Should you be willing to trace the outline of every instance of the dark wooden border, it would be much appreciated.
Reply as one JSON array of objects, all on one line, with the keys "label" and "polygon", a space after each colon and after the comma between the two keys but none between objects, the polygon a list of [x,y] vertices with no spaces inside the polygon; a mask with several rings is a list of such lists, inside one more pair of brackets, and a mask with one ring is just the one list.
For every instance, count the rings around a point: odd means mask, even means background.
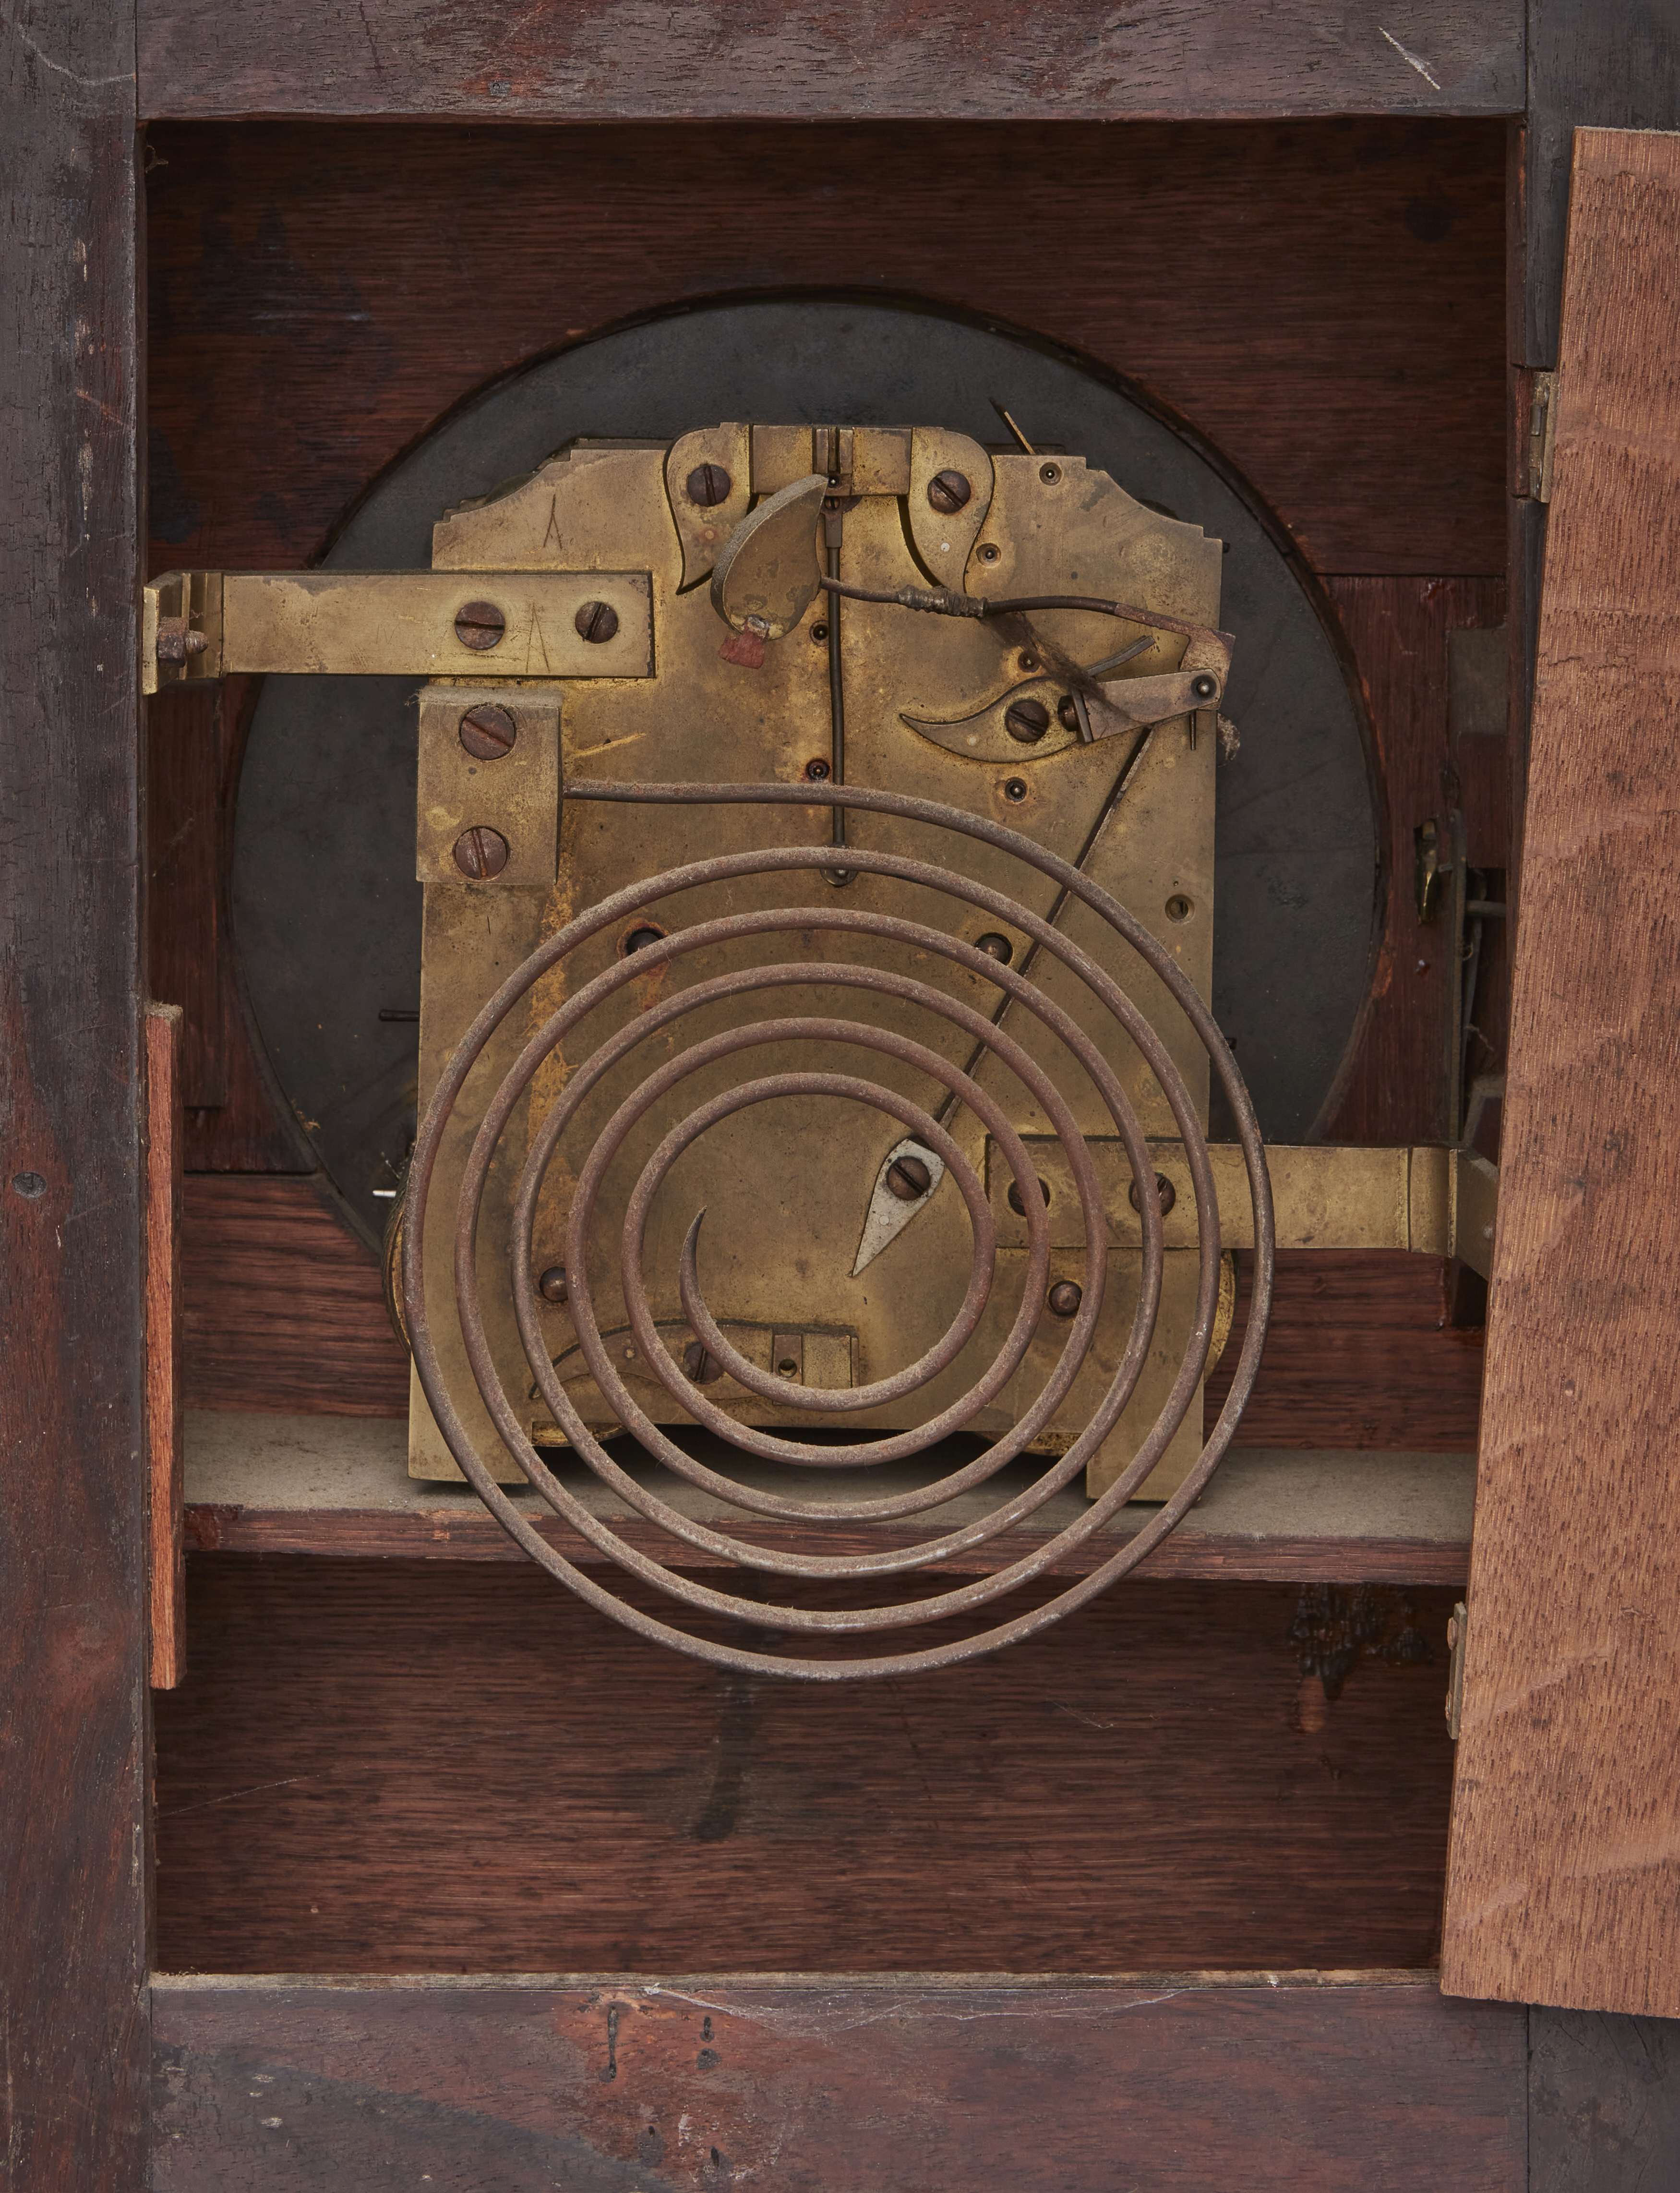
[{"label": "dark wooden border", "polygon": [[1411,0],[1397,13],[1369,0],[1329,10],[1316,0],[1193,0],[1173,9],[1115,9],[1089,0],[1049,9],[1031,0],[997,0],[982,13],[963,0],[800,0],[745,7],[713,0],[671,11],[551,3],[509,14],[444,0],[384,0],[351,10],[332,0],[141,0],[138,13],[141,112],[147,118],[314,115],[450,115],[486,119],[774,118],[1174,119],[1404,112],[1501,114],[1523,109],[1526,33],[1522,0]]},{"label": "dark wooden border", "polygon": [[[0,304],[9,370],[8,498],[0,523],[8,869],[0,878],[0,992],[8,1038],[0,1058],[8,1148],[27,1148],[0,1177],[7,1299],[20,1305],[0,1403],[9,1461],[0,1569],[14,1652],[3,1680],[13,1746],[0,1791],[0,1963],[31,1984],[8,1989],[5,2150],[14,2183],[31,2188],[135,2186],[144,2177],[136,2096],[141,1895],[137,1866],[143,1712],[134,711],[122,671],[133,640],[133,94],[126,9],[94,2],[8,24],[0,112],[14,174]],[[346,102],[341,18],[253,5],[216,14],[196,5],[146,9],[146,112],[283,112],[286,90],[320,111],[592,113],[647,112],[636,89],[614,98],[607,52],[571,99],[470,66],[477,18],[434,4],[391,69],[371,37],[348,73],[363,103]],[[1574,122],[1672,124],[1677,74],[1673,13],[1665,0],[1630,0],[1611,14],[1581,0],[1531,0],[1529,252],[1516,358],[1546,365],[1562,227],[1554,185]],[[1280,60],[1225,79],[1217,38],[1174,16],[1175,79],[1164,82],[1146,50],[1099,113],[1345,111],[1361,93],[1334,66],[1305,86],[1287,36],[1316,11],[1260,16]],[[905,112],[1069,112],[1012,42],[1028,17],[1017,8],[976,77],[907,64],[879,16],[857,43]],[[801,97],[867,106],[871,77],[860,71],[814,93],[793,54],[791,91],[766,87],[763,28],[721,85],[687,54],[660,56],[655,77],[683,112],[812,112]],[[1654,2153],[1645,2127],[1591,2141],[1592,2178],[1537,2143],[1535,2185],[1630,2184]],[[1514,112],[1523,94],[1462,79],[1414,103],[1439,111]],[[1603,2085],[1591,2071],[1556,2102],[1575,2131],[1599,2116]],[[22,1211],[9,1183],[40,1151],[49,1191]],[[1651,2063],[1649,2022],[1602,2021],[1631,2036]],[[441,93],[428,97],[426,26],[437,39]],[[1082,2065],[1060,2098],[1090,2114]],[[1462,2150],[1426,2182],[1464,2182]],[[1363,2127],[1357,2183],[1375,2127]]]},{"label": "dark wooden border", "polygon": [[0,1784],[0,2155],[19,2193],[132,2193],[145,2179],[147,1669],[142,1117],[136,592],[139,552],[136,157],[132,15],[118,0],[78,0],[78,5],[8,11],[0,47],[0,133],[7,174],[0,235],[0,1310],[6,1341],[0,1387],[0,1726],[6,1731]]},{"label": "dark wooden border", "polygon": [[965,2193],[981,2184],[1164,2193],[1254,2193],[1286,2184],[1300,2193],[1413,2193],[1421,2186],[1522,2193],[1527,2181],[1526,2015],[1519,2007],[1453,2005],[1413,1976],[1205,1975],[1026,1983],[914,1975],[854,1978],[353,1983],[169,1980],[155,1991],[160,2093],[156,2193],[419,2184],[534,2193],[558,2184],[640,2193],[705,2193],[738,2184],[842,2193],[876,2187]]}]

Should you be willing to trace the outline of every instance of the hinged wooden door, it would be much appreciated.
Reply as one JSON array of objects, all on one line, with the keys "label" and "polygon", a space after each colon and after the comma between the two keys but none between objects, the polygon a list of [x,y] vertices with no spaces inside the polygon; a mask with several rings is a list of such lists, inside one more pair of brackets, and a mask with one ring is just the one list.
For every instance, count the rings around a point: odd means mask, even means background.
[{"label": "hinged wooden door", "polygon": [[1680,1524],[1676,1334],[1680,1320],[1680,770],[1673,723],[1680,693],[1680,385],[1674,362],[1680,346],[1680,135],[1586,129],[1577,133],[1557,381],[1554,473],[1540,623],[1467,1642],[1443,1955],[1445,1990],[1609,2011],[1680,2013]]}]

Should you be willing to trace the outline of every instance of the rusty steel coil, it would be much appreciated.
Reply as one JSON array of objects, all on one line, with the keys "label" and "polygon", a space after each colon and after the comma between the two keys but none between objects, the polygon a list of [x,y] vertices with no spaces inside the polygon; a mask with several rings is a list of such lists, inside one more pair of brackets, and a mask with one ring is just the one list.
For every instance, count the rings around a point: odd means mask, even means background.
[{"label": "rusty steel coil", "polygon": [[[878,1634],[974,1618],[1101,1532],[1155,1469],[1197,1393],[1214,1331],[1221,1247],[1212,1163],[1193,1102],[1162,1039],[1112,973],[1021,903],[947,867],[849,845],[846,868],[927,888],[1011,925],[1078,977],[1139,1050],[1171,1108],[1193,1183],[1198,1230],[1198,1285],[1192,1330],[1168,1400],[1130,1464],[1105,1493],[1031,1553],[949,1589],[856,1607],[769,1597],[774,1581],[887,1580],[975,1555],[1076,1480],[1124,1410],[1148,1354],[1161,1298],[1165,1229],[1157,1194],[1137,1196],[1143,1238],[1138,1303],[1124,1354],[1090,1421],[1030,1485],[980,1519],[907,1545],[829,1555],[764,1546],[683,1513],[620,1465],[577,1411],[550,1359],[533,1272],[533,1226],[549,1164],[586,1096],[641,1043],[679,1034],[684,1016],[719,999],[763,993],[768,1016],[674,1050],[619,1106],[576,1174],[567,1222],[566,1268],[578,1341],[602,1396],[642,1448],[679,1478],[752,1516],[799,1520],[811,1537],[923,1514],[986,1482],[1048,1427],[1085,1359],[1103,1297],[1109,1230],[1092,1154],[1056,1085],[1007,1029],[933,983],[874,965],[791,959],[696,982],[642,1011],[579,1062],[568,1049],[562,1094],[528,1131],[507,1253],[515,1316],[534,1384],[567,1440],[603,1486],[674,1543],[669,1563],[654,1559],[555,1477],[495,1371],[479,1295],[477,1234],[486,1185],[500,1142],[538,1072],[591,1011],[647,970],[711,948],[790,931],[848,933],[978,972],[1061,1041],[1100,1094],[1137,1182],[1155,1177],[1146,1137],[1120,1079],[1083,1028],[1028,977],[949,931],[843,902],[736,911],[669,932],[582,986],[531,1035],[492,1096],[471,1142],[454,1218],[454,1296],[471,1375],[504,1448],[551,1511],[620,1570],[695,1615],[749,1626],[759,1643],[677,1626],[619,1594],[551,1546],[505,1491],[471,1435],[441,1365],[422,1275],[428,1208],[443,1140],[464,1084],[500,1028],[546,974],[585,943],[683,891],[735,879],[832,871],[833,847],[781,845],[695,862],[631,885],[570,921],[501,984],[451,1055],[420,1124],[405,1191],[401,1284],[409,1335],[426,1402],[463,1473],[516,1543],[586,1602],[643,1636],[730,1669],[826,1681],[935,1669],[997,1650],[1071,1612],[1144,1560],[1197,1498],[1228,1447],[1257,1372],[1273,1287],[1274,1228],[1265,1154],[1252,1106],[1226,1042],[1173,957],[1131,913],[1073,866],[1014,831],[938,804],[853,786],[569,782],[565,799],[672,806],[734,803],[877,813],[986,844],[1032,867],[1093,911],[1168,992],[1206,1049],[1236,1120],[1253,1207],[1254,1266],[1249,1318],[1228,1397],[1188,1476],[1143,1527],[1054,1596],[987,1626],[909,1650],[881,1651]],[[1045,1110],[1071,1168],[1085,1228],[1083,1286],[1054,1371],[1013,1428],[968,1463],[915,1489],[817,1502],[744,1482],[706,1466],[651,1419],[620,1377],[589,1297],[591,1220],[606,1171],[637,1125],[692,1072],[759,1046],[850,1045],[919,1069],[982,1123],[1020,1188],[1038,1185],[1020,1135],[974,1072],[982,1053],[1003,1062]],[[750,1107],[791,1096],[845,1097],[882,1111],[943,1160],[969,1214],[974,1257],[963,1303],[941,1340],[900,1371],[858,1387],[814,1389],[762,1370],[734,1347],[704,1300],[698,1270],[703,1212],[689,1227],[677,1273],[683,1308],[698,1343],[748,1393],[801,1413],[841,1413],[905,1403],[957,1357],[976,1329],[993,1283],[996,1233],[985,1183],[941,1118],[863,1074],[784,1071],[749,1079],[697,1106],[666,1134],[642,1168],[625,1217],[620,1268],[636,1343],[684,1415],[749,1455],[807,1469],[860,1470],[922,1453],[970,1423],[1018,1369],[1042,1315],[1050,1231],[1039,1194],[1019,1196],[1028,1244],[1020,1303],[1002,1350],[964,1395],[912,1429],[820,1447],[739,1423],[707,1398],[661,1345],[642,1269],[643,1236],[653,1201],[678,1158],[716,1123]],[[974,1043],[964,1069],[914,1038],[864,1020],[769,1011],[777,992],[814,983],[883,996],[959,1027]],[[678,1566],[684,1548],[751,1573],[754,1596],[711,1588]],[[836,1650],[852,1637],[871,1640],[861,1654]]]}]

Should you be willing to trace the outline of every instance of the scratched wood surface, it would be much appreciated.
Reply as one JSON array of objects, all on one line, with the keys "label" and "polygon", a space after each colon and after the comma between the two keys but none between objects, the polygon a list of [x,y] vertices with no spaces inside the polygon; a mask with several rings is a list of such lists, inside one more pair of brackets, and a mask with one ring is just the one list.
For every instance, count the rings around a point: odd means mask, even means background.
[{"label": "scratched wood surface", "polygon": [[146,1401],[144,1381],[142,1070],[139,921],[135,572],[140,549],[136,450],[136,172],[130,14],[106,0],[8,15],[0,43],[5,215],[0,229],[0,2154],[9,2183],[31,2193],[129,2193],[143,2181],[146,2087]]},{"label": "scratched wood surface", "polygon": [[1671,370],[1680,333],[1680,138],[1589,130],[1578,136],[1559,377],[1562,394],[1540,649],[1499,1233],[1495,1250],[1443,1984],[1457,1993],[1512,1996],[1566,2007],[1671,2014],[1680,2008],[1680,1793],[1673,1754],[1680,1699],[1680,1475],[1673,1441],[1680,1257],[1671,1187],[1680,1157],[1680,953],[1672,882],[1680,861],[1680,773],[1670,732],[1680,684],[1671,577],[1680,558],[1680,399]]},{"label": "scratched wood surface", "polygon": [[968,2193],[981,2184],[1063,2193],[1253,2193],[1288,2184],[1303,2193],[1524,2193],[1523,2013],[1499,2006],[1452,2004],[1397,1975],[1255,1976],[1232,1986],[1193,1974],[1070,1985],[838,1979],[528,1980],[511,1985],[165,1982],[156,1995],[160,2134],[156,2193],[433,2184],[443,2193],[493,2182],[500,2193],[538,2193],[557,2184],[633,2193],[706,2193],[734,2184],[809,2193]]},{"label": "scratched wood surface", "polygon": [[727,1969],[1098,1971],[1196,1966],[1427,1965],[1436,1943],[1450,1754],[1443,1712],[1449,1590],[1351,1592],[1276,1584],[1137,1583],[1115,1591],[1035,1641],[937,1677],[839,1686],[733,1677],[623,1632],[530,1566],[221,1556],[189,1558],[189,1678],[157,1699],[158,1962],[165,1970],[334,1972]]},{"label": "scratched wood surface", "polygon": [[1529,2193],[1650,2193],[1650,2189],[1680,2184],[1680,2021],[1536,2007],[1529,2012]]},{"label": "scratched wood surface", "polygon": [[1086,0],[1048,12],[1011,0],[980,19],[952,1],[866,0],[840,7],[814,0],[748,13],[709,0],[675,14],[645,15],[602,4],[534,10],[508,20],[446,0],[395,0],[352,16],[322,0],[244,0],[231,9],[201,0],[142,0],[138,12],[140,112],[155,117],[331,114],[532,117],[595,122],[618,117],[1048,117],[1060,120],[1419,112],[1509,114],[1524,103],[1523,11],[1517,1],[1410,0],[1397,10],[1360,0],[1332,12],[1295,0],[1257,13],[1237,0],[1192,0],[1171,13],[1116,14]]}]

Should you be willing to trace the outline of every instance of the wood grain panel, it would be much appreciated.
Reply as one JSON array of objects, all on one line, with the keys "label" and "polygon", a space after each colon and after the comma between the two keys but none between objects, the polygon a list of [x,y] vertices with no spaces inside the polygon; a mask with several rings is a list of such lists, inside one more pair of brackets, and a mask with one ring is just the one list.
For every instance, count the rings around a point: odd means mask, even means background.
[{"label": "wood grain panel", "polygon": [[111,0],[8,14],[0,45],[0,135],[5,178],[0,235],[0,2152],[9,2183],[30,2193],[131,2193],[146,2178],[146,1440],[142,1127],[136,585],[141,530],[136,460],[136,176],[132,14]]},{"label": "wood grain panel", "polygon": [[[1270,1326],[1258,1380],[1242,1421],[1242,1446],[1386,1448],[1441,1452],[1467,1451],[1476,1445],[1482,1381],[1482,1335],[1449,1326],[1443,1260],[1399,1251],[1280,1251]],[[1237,1316],[1222,1360],[1207,1383],[1208,1420],[1210,1423],[1229,1390],[1246,1325],[1250,1256],[1240,1251]]]},{"label": "wood grain panel", "polygon": [[1454,2004],[1397,1976],[1257,1976],[1228,1987],[1194,1975],[1070,1984],[894,1979],[557,1981],[484,1985],[165,1982],[157,1990],[158,2193],[433,2184],[536,2193],[557,2185],[643,2193],[708,2193],[736,2183],[828,2193],[913,2185],[918,2193],[963,2193],[994,2183],[1031,2193],[1414,2193],[1420,2187],[1523,2193],[1523,2015],[1500,2007]]},{"label": "wood grain panel", "polygon": [[[1384,920],[1367,1016],[1326,1131],[1326,1139],[1382,1144],[1437,1142],[1448,1139],[1448,1079],[1443,1035],[1457,970],[1445,909],[1427,924],[1420,919],[1414,881],[1414,830],[1431,816],[1445,825],[1448,810],[1465,799],[1449,714],[1449,638],[1453,630],[1498,625],[1505,616],[1506,586],[1497,580],[1346,577],[1329,583],[1361,678],[1380,768],[1386,888]],[[1471,860],[1504,866],[1503,832],[1495,845],[1483,837],[1471,847]],[[1504,756],[1503,739],[1481,740]]]},{"label": "wood grain panel", "polygon": [[189,1559],[191,1673],[157,1702],[159,1962],[204,1971],[876,1970],[1107,1971],[1201,1966],[1426,1965],[1437,1937],[1450,1751],[1443,1712],[1449,1591],[1381,1595],[1386,1652],[1354,1667],[1332,1703],[1313,1670],[1338,1600],[1281,1584],[1130,1583],[1032,1641],[938,1677],[834,1686],[730,1676],[621,1631],[532,1567],[197,1555]]},{"label": "wood grain panel", "polygon": [[[192,1174],[185,1182],[185,1393],[189,1408],[397,1417],[408,1413],[408,1360],[390,1328],[374,1257],[352,1237],[316,1177]],[[1442,1261],[1397,1251],[1280,1251],[1267,1350],[1243,1422],[1243,1446],[1466,1451],[1476,1444],[1482,1371],[1481,1337],[1448,1327]],[[1246,1329],[1246,1257],[1240,1258],[1238,1325],[1209,1389],[1210,1411],[1222,1406]]]},{"label": "wood grain panel", "polygon": [[722,123],[559,131],[302,123],[153,129],[148,181],[153,566],[292,567],[309,561],[366,484],[454,405],[533,356],[634,318],[716,295],[815,289],[900,295],[1031,330],[1129,379],[1210,440],[1277,513],[1296,552],[1320,572],[1500,573],[1504,568],[1504,129],[1489,122],[1374,121],[1113,129],[1014,120],[1007,130],[980,125],[784,127]]},{"label": "wood grain panel", "polygon": [[182,1184],[182,1128],[180,1091],[182,1016],[180,1007],[152,1004],[146,1008],[146,1364],[148,1455],[150,1679],[152,1688],[172,1688],[181,1678],[185,1665],[184,1443],[180,1335],[180,1248]]},{"label": "wood grain panel", "polygon": [[[202,1502],[186,1509],[187,1538],[194,1551],[317,1555],[338,1558],[522,1562],[527,1557],[491,1516],[459,1504],[426,1514],[398,1514],[375,1509],[303,1509]],[[1186,1577],[1461,1587],[1468,1569],[1468,1545],[1422,1539],[1230,1536],[1180,1532],[1169,1537],[1139,1572],[1151,1579]],[[752,1531],[754,1543],[837,1555],[876,1551],[887,1545],[911,1543],[909,1534],[879,1526],[847,1536],[829,1529],[817,1537],[797,1526],[760,1523]],[[602,1566],[605,1557],[557,1519],[535,1523],[540,1535],[577,1566]],[[660,1559],[672,1556],[671,1541],[653,1527],[630,1523],[622,1532],[626,1543]],[[997,1566],[1029,1555],[1037,1543],[1024,1532],[989,1541],[988,1550]],[[1097,1566],[1098,1552],[1082,1549],[1045,1572],[1054,1575],[1084,1573]],[[928,1565],[923,1574],[973,1572],[972,1560]]]},{"label": "wood grain panel", "polygon": [[1680,398],[1671,366],[1680,340],[1680,139],[1588,130],[1578,136],[1560,373],[1561,404],[1536,685],[1522,921],[1517,937],[1501,1205],[1491,1295],[1487,1384],[1443,1984],[1455,1992],[1512,1996],[1568,2007],[1671,2014],[1680,2007],[1680,1801],[1673,1739],[1680,1709],[1680,1474],[1673,1443],[1680,1251],[1671,1191],[1680,1155],[1676,1079],[1680,969],[1673,879],[1680,862],[1680,771],[1670,733],[1680,691],[1671,575],[1680,564]]},{"label": "wood grain panel", "polygon": [[347,1415],[406,1416],[409,1399],[409,1360],[389,1325],[376,1260],[352,1234],[318,1176],[189,1175],[186,1183],[183,1254],[185,1391],[187,1406],[317,1411]]},{"label": "wood grain panel", "polygon": [[233,676],[210,690],[174,690],[151,703],[148,711],[148,943],[152,987],[181,1000],[186,1017],[186,1163],[188,1171],[300,1174],[314,1170],[314,1153],[293,1122],[261,1059],[243,993],[229,902],[235,799],[249,719],[260,688],[260,679]]},{"label": "wood grain panel", "polygon": [[1413,0],[1397,15],[1406,43],[1383,27],[1384,9],[1360,0],[1330,14],[1305,0],[1284,0],[1258,15],[1239,0],[1191,0],[1169,14],[1115,14],[1085,0],[1047,12],[1020,0],[994,5],[983,21],[953,1],[871,0],[838,9],[815,0],[750,11],[709,0],[675,14],[647,15],[603,4],[540,8],[508,20],[449,0],[392,0],[353,22],[327,0],[249,0],[214,9],[206,0],[143,0],[138,14],[141,113],[158,117],[325,114],[533,117],[594,123],[619,117],[1051,117],[1063,120],[1414,112],[1510,113],[1523,106],[1523,12],[1515,0],[1466,8],[1460,0]]},{"label": "wood grain panel", "polygon": [[226,1022],[220,978],[226,955],[221,902],[223,815],[220,692],[211,688],[169,692],[151,701],[147,711],[147,789],[149,839],[146,906],[149,982],[155,993],[176,1004],[183,1012],[180,1078],[183,1102],[194,1109],[224,1107],[227,1101]]}]

